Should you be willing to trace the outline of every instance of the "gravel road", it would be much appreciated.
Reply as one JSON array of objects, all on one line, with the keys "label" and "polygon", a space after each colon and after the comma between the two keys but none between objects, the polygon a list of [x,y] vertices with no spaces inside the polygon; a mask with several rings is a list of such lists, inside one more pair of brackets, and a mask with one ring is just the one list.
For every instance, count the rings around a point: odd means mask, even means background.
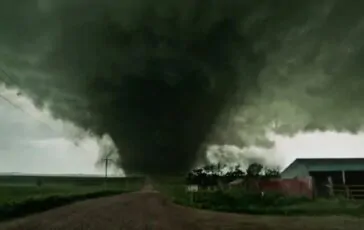
[{"label": "gravel road", "polygon": [[154,229],[159,230],[264,230],[355,230],[364,230],[364,219],[352,217],[333,216],[331,217],[286,217],[256,216],[232,214],[220,213],[189,208],[176,205],[172,203],[161,194],[155,191],[150,187],[146,187],[143,191],[138,192],[80,202],[23,218],[9,222],[0,224],[0,230],[150,230]]}]

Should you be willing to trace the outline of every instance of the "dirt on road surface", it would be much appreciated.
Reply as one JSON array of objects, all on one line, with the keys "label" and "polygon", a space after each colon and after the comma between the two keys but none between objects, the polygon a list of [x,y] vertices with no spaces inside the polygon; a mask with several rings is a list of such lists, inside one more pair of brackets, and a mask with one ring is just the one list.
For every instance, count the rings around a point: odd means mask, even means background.
[{"label": "dirt on road surface", "polygon": [[335,230],[360,230],[364,229],[364,219],[349,217],[334,216],[330,217],[282,217],[256,216],[232,214],[220,213],[189,208],[176,205],[172,203],[161,194],[153,190],[153,188],[147,185],[143,191],[111,197],[103,198],[81,202],[51,210],[43,213],[5,223],[0,224],[0,230],[153,230],[244,230]]}]

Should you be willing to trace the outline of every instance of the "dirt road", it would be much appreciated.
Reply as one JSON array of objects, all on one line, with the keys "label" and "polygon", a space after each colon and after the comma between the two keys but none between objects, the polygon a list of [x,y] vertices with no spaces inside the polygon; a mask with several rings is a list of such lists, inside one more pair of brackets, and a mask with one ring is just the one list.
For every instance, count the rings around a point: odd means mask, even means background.
[{"label": "dirt road", "polygon": [[193,209],[176,205],[170,202],[160,194],[151,188],[147,188],[141,192],[132,193],[123,195],[86,201],[58,208],[44,213],[38,214],[21,219],[5,223],[0,224],[0,230],[114,230],[183,230],[279,230],[345,230],[355,230],[364,229],[364,219],[349,217],[280,217],[258,216],[227,214]]}]

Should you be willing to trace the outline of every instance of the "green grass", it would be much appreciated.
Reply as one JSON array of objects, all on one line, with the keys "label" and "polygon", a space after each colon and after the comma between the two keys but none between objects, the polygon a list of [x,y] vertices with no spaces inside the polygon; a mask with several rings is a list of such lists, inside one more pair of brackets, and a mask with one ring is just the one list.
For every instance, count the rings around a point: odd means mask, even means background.
[{"label": "green grass", "polygon": [[122,184],[112,184],[105,186],[104,184],[96,185],[83,185],[79,186],[70,184],[47,184],[40,186],[36,186],[31,184],[27,185],[0,185],[0,205],[4,202],[17,200],[26,199],[30,197],[40,196],[59,195],[80,193],[84,193],[97,191],[104,190],[136,190],[141,187],[141,183],[130,184],[126,186]]},{"label": "green grass", "polygon": [[0,221],[9,220],[15,218],[22,217],[31,214],[48,210],[57,207],[73,203],[73,202],[80,201],[88,199],[101,197],[106,196],[119,194],[124,191],[110,190],[106,190],[104,191],[98,191],[86,193],[73,194],[61,195],[54,195],[39,197],[30,197],[26,199],[17,201],[12,201],[4,203],[0,206]]},{"label": "green grass", "polygon": [[97,186],[94,185],[90,186],[78,186],[70,184],[52,184],[37,186],[31,184],[27,185],[16,185],[16,183],[9,185],[0,185],[0,221],[8,220],[14,218],[25,216],[33,213],[45,211],[50,209],[82,200],[106,196],[124,193],[134,191],[140,189],[141,183],[130,183],[126,186],[123,184],[111,184],[106,186],[102,184]]},{"label": "green grass", "polygon": [[92,191],[99,190],[98,188],[90,187],[63,186],[44,186],[40,187],[32,186],[0,186],[0,205],[4,203],[12,202],[21,200],[25,200],[32,197],[38,197],[56,195],[60,195],[76,193],[88,192]]},{"label": "green grass", "polygon": [[318,199],[312,200],[302,197],[286,197],[280,194],[266,193],[264,197],[262,197],[257,193],[253,193],[245,192],[241,189],[237,190],[224,191],[208,192],[200,191],[195,193],[192,200],[191,194],[186,192],[185,185],[176,183],[168,184],[158,183],[156,187],[163,193],[170,197],[172,201],[178,204],[197,208],[217,211],[237,213],[253,214],[286,215],[305,215],[309,216],[316,215],[345,215],[364,216],[364,201],[356,201],[344,199]]}]

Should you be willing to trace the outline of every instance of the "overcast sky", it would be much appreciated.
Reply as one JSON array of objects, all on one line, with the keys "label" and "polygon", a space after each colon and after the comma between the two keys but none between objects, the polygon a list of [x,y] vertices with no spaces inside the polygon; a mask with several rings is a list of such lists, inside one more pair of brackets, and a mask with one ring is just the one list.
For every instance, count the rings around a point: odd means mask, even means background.
[{"label": "overcast sky", "polygon": [[[12,103],[21,108],[16,108],[0,97],[0,173],[9,172],[59,174],[102,174],[104,169],[96,167],[95,162],[97,161],[99,149],[95,140],[89,139],[84,140],[78,148],[70,139],[68,134],[64,130],[64,126],[62,122],[53,120],[49,115],[36,109],[29,100],[21,96],[17,96],[16,91],[11,91],[0,88],[0,94],[11,100]],[[329,132],[327,133],[315,133],[298,135],[294,138],[276,137],[276,147],[268,152],[260,152],[259,156],[265,158],[269,161],[278,162],[282,168],[298,157],[364,157],[364,134],[359,135],[341,134]]]},{"label": "overcast sky", "polygon": [[70,139],[68,134],[64,132],[64,126],[62,122],[51,119],[49,115],[38,110],[25,98],[17,95],[15,91],[10,91],[1,89],[0,93],[21,109],[16,108],[0,97],[0,172],[48,173],[62,174],[67,173],[78,173],[91,174],[102,173],[102,169],[95,167],[95,163],[98,158],[98,146],[95,140],[84,140],[78,148]]}]

